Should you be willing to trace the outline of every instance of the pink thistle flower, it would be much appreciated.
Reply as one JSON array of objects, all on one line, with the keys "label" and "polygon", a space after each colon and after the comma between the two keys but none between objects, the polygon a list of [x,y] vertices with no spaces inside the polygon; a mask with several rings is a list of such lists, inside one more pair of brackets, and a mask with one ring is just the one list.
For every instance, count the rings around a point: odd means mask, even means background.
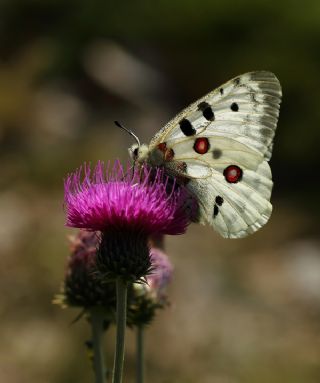
[{"label": "pink thistle flower", "polygon": [[138,169],[125,168],[117,161],[112,169],[101,162],[97,164],[96,168],[92,171],[89,165],[85,165],[74,173],[68,176],[65,182],[65,204],[67,217],[66,225],[71,227],[84,228],[88,230],[100,231],[102,238],[98,253],[97,264],[99,271],[111,278],[120,276],[128,281],[138,280],[147,275],[150,270],[151,264],[148,243],[148,236],[155,234],[180,234],[184,233],[196,208],[195,200],[191,198],[186,188],[177,186],[175,182],[165,176],[164,171],[160,169],[149,169],[145,167]]},{"label": "pink thistle flower", "polygon": [[173,271],[173,267],[167,255],[159,249],[154,247],[150,249],[152,269],[150,273],[146,278],[146,284],[134,283],[133,286],[130,297],[129,313],[128,318],[128,326],[134,326],[147,325],[152,321],[158,309],[163,308],[169,304],[166,292],[166,288],[171,280]]},{"label": "pink thistle flower", "polygon": [[167,287],[171,280],[173,271],[173,267],[168,257],[164,252],[157,248],[152,248],[150,252],[151,254],[151,259],[152,269],[151,273],[147,277],[147,284],[151,292],[155,295],[156,299],[159,303],[166,300],[166,296],[165,291]]},{"label": "pink thistle flower", "polygon": [[96,256],[100,241],[98,233],[81,230],[76,235],[69,238],[70,242],[70,255],[68,259],[66,271],[62,289],[62,293],[56,296],[54,302],[59,304],[64,307],[69,306],[81,307],[87,309],[97,306],[103,306],[105,310],[111,314],[115,311],[115,289],[114,284],[105,284],[99,277],[96,267]]},{"label": "pink thistle flower", "polygon": [[99,231],[118,230],[127,230],[140,231],[149,235],[153,233],[162,234],[183,234],[190,221],[190,215],[186,208],[186,201],[190,197],[184,188],[171,187],[171,192],[167,193],[168,181],[161,169],[156,170],[156,174],[145,168],[132,171],[129,167],[125,170],[118,161],[110,172],[110,167],[100,161],[92,173],[89,165],[85,165],[65,179],[65,203],[67,215],[67,226]]}]

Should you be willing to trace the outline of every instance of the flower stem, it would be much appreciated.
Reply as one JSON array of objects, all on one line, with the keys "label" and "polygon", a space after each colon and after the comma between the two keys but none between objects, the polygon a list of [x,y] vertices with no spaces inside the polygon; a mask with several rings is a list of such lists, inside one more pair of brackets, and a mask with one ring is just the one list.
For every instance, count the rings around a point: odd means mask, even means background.
[{"label": "flower stem", "polygon": [[103,314],[99,308],[93,308],[91,311],[92,338],[93,344],[94,356],[93,360],[95,376],[95,383],[105,383],[106,369],[105,371],[103,348],[102,349],[103,327]]},{"label": "flower stem", "polygon": [[127,283],[119,276],[116,281],[117,301],[117,305],[116,320],[117,324],[116,341],[116,345],[114,362],[113,377],[113,383],[122,383],[122,378],[124,359],[125,333],[126,325],[127,303]]},{"label": "flower stem", "polygon": [[136,335],[136,383],[143,383],[144,381],[144,327],[143,325],[139,325],[137,326]]}]

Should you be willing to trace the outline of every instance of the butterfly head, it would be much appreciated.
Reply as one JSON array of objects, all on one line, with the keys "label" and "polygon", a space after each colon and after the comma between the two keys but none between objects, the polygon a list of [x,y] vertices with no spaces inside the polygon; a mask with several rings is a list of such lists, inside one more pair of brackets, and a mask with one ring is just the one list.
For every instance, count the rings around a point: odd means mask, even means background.
[{"label": "butterfly head", "polygon": [[149,155],[149,149],[147,145],[145,144],[140,145],[136,144],[133,144],[129,149],[129,154],[133,161],[135,162],[142,163],[140,164],[147,162]]}]

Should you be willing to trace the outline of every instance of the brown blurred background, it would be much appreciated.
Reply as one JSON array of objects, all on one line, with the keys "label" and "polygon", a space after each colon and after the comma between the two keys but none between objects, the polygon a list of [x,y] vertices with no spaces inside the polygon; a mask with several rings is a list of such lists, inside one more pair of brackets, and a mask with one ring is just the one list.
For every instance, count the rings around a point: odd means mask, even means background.
[{"label": "brown blurred background", "polygon": [[[268,225],[258,233],[243,240],[223,240],[209,228],[192,225],[186,235],[167,239],[167,249],[175,265],[175,277],[170,290],[172,306],[156,318],[147,335],[147,381],[157,383],[301,383],[320,382],[320,270],[319,209],[320,73],[320,4],[318,0],[294,1],[193,1],[179,0],[152,2],[146,0],[115,2],[106,1],[2,0],[0,4],[0,127],[1,161],[0,230],[0,382],[66,383],[94,381],[83,344],[90,334],[85,320],[70,326],[78,311],[61,309],[51,304],[52,297],[59,289],[68,252],[66,236],[71,230],[64,227],[63,196],[63,176],[84,162],[119,158],[125,161],[132,139],[113,125],[115,118],[134,130],[145,143],[180,109],[227,80],[246,71],[262,69],[273,71],[282,83],[284,96],[271,164],[275,183],[273,196],[274,212]],[[129,330],[127,345],[126,382],[133,382],[134,336]],[[107,360],[112,361],[114,331],[107,334]]]}]

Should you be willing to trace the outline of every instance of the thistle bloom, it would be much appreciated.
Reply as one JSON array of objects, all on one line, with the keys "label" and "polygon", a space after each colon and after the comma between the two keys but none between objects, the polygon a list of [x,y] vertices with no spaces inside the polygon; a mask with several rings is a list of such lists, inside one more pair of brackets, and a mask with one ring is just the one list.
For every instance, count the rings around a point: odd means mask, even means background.
[{"label": "thistle bloom", "polygon": [[157,248],[151,248],[150,252],[151,256],[152,269],[151,273],[147,276],[147,284],[135,283],[134,282],[132,291],[130,293],[128,323],[130,326],[134,325],[139,326],[149,324],[154,317],[157,309],[165,307],[168,303],[166,292],[166,288],[171,280],[173,271],[173,267],[168,257],[164,252]]},{"label": "thistle bloom", "polygon": [[67,178],[65,182],[65,201],[67,212],[67,226],[103,231],[114,229],[119,230],[123,229],[127,230],[142,231],[148,234],[156,233],[163,234],[180,234],[184,233],[189,222],[189,218],[184,208],[186,194],[185,189],[173,190],[169,196],[166,189],[169,180],[164,177],[163,171],[159,169],[154,176],[151,170],[137,170],[124,169],[118,161],[111,171],[100,161],[92,173],[89,165],[85,165]]},{"label": "thistle bloom", "polygon": [[64,307],[69,306],[81,307],[87,309],[98,306],[102,307],[112,315],[115,311],[116,302],[115,301],[115,289],[114,284],[105,284],[99,277],[96,268],[96,255],[99,244],[99,237],[98,233],[81,230],[74,236],[70,237],[70,254],[68,261],[62,289],[62,293],[56,296],[54,303],[58,303]]},{"label": "thistle bloom", "polygon": [[152,248],[150,254],[151,252],[152,271],[147,277],[147,284],[150,290],[155,296],[157,301],[160,303],[166,299],[165,291],[167,287],[171,280],[173,271],[173,267],[168,257],[164,252],[157,248]]},{"label": "thistle bloom", "polygon": [[109,277],[116,277],[120,276],[127,281],[134,281],[147,275],[151,265],[148,244],[148,236],[155,234],[181,234],[185,232],[195,208],[195,203],[184,187],[176,188],[174,182],[170,185],[169,179],[164,175],[163,170],[133,169],[125,168],[117,161],[112,169],[99,162],[94,171],[86,164],[65,179],[65,204],[67,216],[66,226],[81,228],[102,232],[102,239],[98,253],[98,268]]}]

